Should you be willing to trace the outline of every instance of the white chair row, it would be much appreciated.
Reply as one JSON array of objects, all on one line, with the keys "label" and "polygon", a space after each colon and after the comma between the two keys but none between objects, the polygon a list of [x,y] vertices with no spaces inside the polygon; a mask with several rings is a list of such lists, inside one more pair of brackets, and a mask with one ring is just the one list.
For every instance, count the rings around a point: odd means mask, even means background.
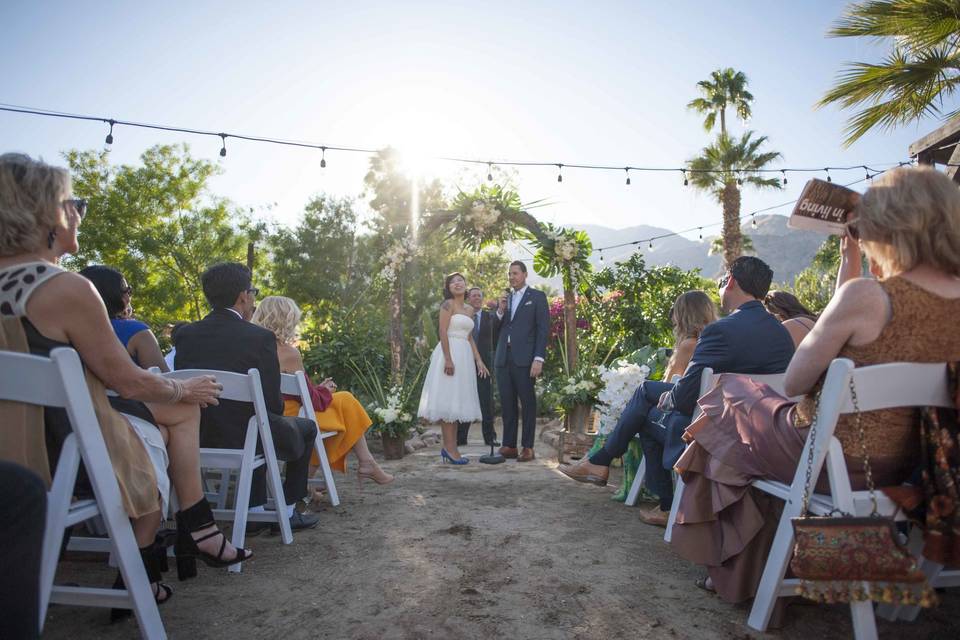
[{"label": "white chair row", "polygon": [[[162,639],[166,636],[127,515],[123,509],[118,486],[87,388],[80,359],[72,348],[54,349],[50,358],[0,351],[0,399],[66,409],[73,431],[64,442],[49,494],[42,557],[39,625],[43,628],[49,603],[133,609],[143,638]],[[206,374],[215,375],[224,388],[220,399],[252,403],[255,411],[248,424],[243,450],[201,449],[201,467],[228,470],[221,480],[237,472],[235,508],[227,509],[221,500],[214,512],[215,518],[233,522],[232,544],[243,548],[247,520],[277,521],[284,544],[292,542],[290,524],[284,509],[254,513],[236,506],[248,504],[253,470],[266,465],[268,489],[275,496],[283,496],[278,461],[276,457],[258,370],[252,369],[246,374],[200,370],[176,371],[164,375],[180,379]],[[54,585],[54,578],[66,527],[98,519],[108,538],[71,537],[69,549],[110,553],[110,564],[118,567],[128,588],[124,590]],[[302,405],[301,415],[316,422],[304,373],[282,375],[282,393],[299,397]],[[315,446],[321,462],[326,487],[333,505],[340,503],[322,439],[334,434],[318,431]],[[96,499],[72,501],[73,492],[81,460],[87,471]],[[226,497],[226,482],[221,481],[221,494]],[[262,443],[262,454],[256,454],[258,441]],[[239,563],[230,567],[230,571],[240,571]]]},{"label": "white chair row", "polygon": [[[831,495],[813,494],[810,503],[810,510],[819,516],[839,511],[859,516],[869,515],[872,505],[868,491],[852,491],[841,444],[833,435],[839,416],[855,412],[848,385],[852,379],[857,392],[859,409],[863,412],[897,407],[928,406],[953,407],[953,401],[947,392],[946,364],[894,363],[857,368],[849,359],[837,358],[829,366],[822,390],[817,414],[818,434],[814,443],[812,477],[817,478],[825,468],[830,485]],[[768,480],[755,480],[752,487],[784,500],[785,505],[748,620],[748,627],[765,632],[778,599],[795,595],[799,580],[784,578],[792,553],[794,540],[791,519],[800,515],[811,442],[807,440],[791,485]],[[921,558],[922,536],[918,529],[911,532],[911,551],[917,558],[932,587],[960,586],[960,570],[945,570],[943,566]],[[870,601],[850,603],[855,638],[863,640],[877,637],[873,605]],[[876,612],[888,619],[915,620],[919,607],[880,605]],[[678,477],[671,512],[664,539],[670,543],[678,506],[683,492],[683,482]],[[752,379],[767,384],[783,395],[783,374],[773,375],[750,375]],[[878,491],[879,514],[897,516],[897,509],[893,502]],[[709,369],[702,371],[700,397],[712,388],[719,376]]]},{"label": "white chair row", "polygon": [[[150,639],[165,639],[166,635],[138,549],[131,525],[123,506],[118,485],[87,387],[79,357],[73,349],[59,348],[52,352],[50,358],[0,351],[0,399],[4,400],[66,409],[73,431],[64,442],[49,492],[41,562],[39,626],[42,631],[49,603],[133,609],[142,637]],[[125,589],[96,588],[55,585],[54,580],[65,529],[98,516],[102,518],[116,562],[124,581]],[[85,466],[95,499],[71,501],[81,460]]]}]

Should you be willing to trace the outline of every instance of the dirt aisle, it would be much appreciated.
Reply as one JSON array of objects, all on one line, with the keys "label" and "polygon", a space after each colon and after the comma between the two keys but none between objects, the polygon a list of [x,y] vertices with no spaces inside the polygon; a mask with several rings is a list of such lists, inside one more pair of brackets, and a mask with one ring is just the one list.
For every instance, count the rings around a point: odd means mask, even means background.
[{"label": "dirt aisle", "polygon": [[[700,571],[674,555],[662,539],[663,530],[639,523],[636,510],[610,501],[610,490],[571,482],[556,472],[552,451],[540,443],[535,463],[486,466],[473,462],[465,467],[440,466],[437,446],[383,465],[398,478],[394,484],[384,488],[368,483],[359,491],[353,474],[338,477],[342,503],[338,508],[323,507],[319,528],[296,534],[294,544],[284,547],[277,536],[264,535],[249,541],[257,556],[239,576],[201,566],[198,579],[178,584],[173,573],[167,575],[177,591],[174,599],[160,609],[169,635],[174,638],[354,638],[358,639],[475,638],[553,639],[562,638],[739,638],[759,636],[746,627],[747,607],[728,605],[692,586]],[[137,635],[134,621],[109,626],[105,610],[52,607],[44,638],[128,638]],[[790,607],[785,628],[768,638],[845,638],[851,635],[848,610],[838,607]],[[954,590],[938,610],[921,615],[918,624],[880,625],[880,637],[956,638],[960,596]],[[108,583],[113,574],[91,563],[70,563],[65,567],[67,578],[78,579],[77,568]],[[463,450],[474,459],[486,450],[473,444]]]}]

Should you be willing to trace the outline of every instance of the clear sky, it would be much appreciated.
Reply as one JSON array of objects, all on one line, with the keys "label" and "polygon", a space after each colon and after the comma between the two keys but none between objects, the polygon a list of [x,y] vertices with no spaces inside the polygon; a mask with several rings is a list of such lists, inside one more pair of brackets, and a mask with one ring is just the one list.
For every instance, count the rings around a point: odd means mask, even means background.
[{"label": "clear sky", "polygon": [[[750,128],[770,137],[769,147],[783,153],[786,168],[906,161],[907,145],[939,124],[931,120],[890,133],[874,132],[847,150],[841,144],[845,113],[813,107],[846,60],[878,60],[885,48],[867,42],[823,37],[846,3],[841,1],[732,0],[727,2],[498,1],[273,2],[111,2],[3,0],[0,9],[0,102],[133,120],[358,147],[404,146],[420,153],[499,159],[624,165],[679,166],[710,141],[697,116],[684,108],[696,94],[695,84],[717,68],[728,65],[747,73],[755,100]],[[368,160],[360,154],[328,153],[328,168],[321,170],[319,152],[228,140],[228,157],[219,159],[219,140],[118,127],[111,156],[114,162],[133,162],[152,144],[188,141],[194,154],[222,163],[225,173],[214,182],[214,191],[247,208],[274,205],[268,215],[283,224],[294,221],[310,195],[320,192],[359,198]],[[634,174],[626,187],[623,174],[565,170],[563,184],[556,183],[556,169],[519,169],[518,184],[523,201],[546,199],[552,204],[536,211],[539,217],[562,224],[591,223],[620,228],[643,223],[677,229],[718,222],[721,208],[709,197],[684,187],[677,174]],[[1,149],[23,151],[56,162],[64,149],[103,147],[105,125],[0,113]],[[783,192],[744,194],[743,212],[796,198],[804,179],[797,175]],[[466,189],[476,185],[456,167],[429,165]],[[833,177],[845,183],[863,177],[862,169]],[[744,128],[730,117],[734,133]]]}]

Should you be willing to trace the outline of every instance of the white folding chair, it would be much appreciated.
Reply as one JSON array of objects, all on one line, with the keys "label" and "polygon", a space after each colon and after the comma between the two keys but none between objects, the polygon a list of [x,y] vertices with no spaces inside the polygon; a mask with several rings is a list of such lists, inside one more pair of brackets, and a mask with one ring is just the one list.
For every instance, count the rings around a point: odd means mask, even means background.
[{"label": "white folding chair", "polygon": [[[677,474],[676,479],[673,499],[664,538],[665,542],[670,542],[672,538],[672,532],[681,498],[685,486],[682,479]],[[741,375],[747,375],[756,382],[767,384],[775,391],[783,395],[785,374],[737,374]],[[722,374],[715,374],[712,368],[706,367],[702,372],[700,389],[698,398],[709,392]],[[697,404],[692,415],[693,420],[699,417],[702,412]]]},{"label": "white folding chair", "polygon": [[[813,449],[811,478],[818,478],[825,465],[830,487],[831,495],[813,494],[808,508],[817,515],[827,515],[835,510],[859,516],[870,515],[872,508],[869,491],[852,491],[841,444],[833,435],[839,415],[855,412],[850,396],[849,381],[853,378],[860,411],[917,406],[954,406],[947,390],[946,364],[893,363],[856,368],[850,359],[837,358],[830,364],[822,390],[817,415],[817,434]],[[778,597],[794,596],[799,580],[784,578],[794,542],[791,519],[800,515],[811,444],[808,438],[791,485],[767,480],[754,481],[754,487],[785,500],[785,505],[748,621],[748,627],[765,632]],[[850,602],[854,634],[857,639],[876,638],[877,634],[872,602]],[[881,515],[895,515],[898,511],[897,506],[881,492],[877,492],[878,510]],[[934,577],[933,586],[953,585],[960,581],[956,576],[945,575],[939,583]],[[935,574],[935,567],[925,567]]]},{"label": "white folding chair", "polygon": [[[299,397],[301,406],[299,416],[310,420],[317,425],[314,408],[312,402],[306,377],[303,371],[298,371],[294,374],[281,374],[281,390],[283,394]],[[323,481],[311,478],[308,482],[309,486],[325,485],[330,498],[331,506],[338,506],[340,502],[329,461],[322,441],[326,438],[335,436],[337,432],[322,431],[317,427],[317,435],[315,441],[315,449],[319,458],[324,478]]]},{"label": "white folding chair", "polygon": [[[221,503],[213,511],[215,519],[233,522],[231,542],[236,548],[244,548],[247,521],[275,522],[279,525],[283,544],[292,544],[292,533],[286,512],[280,472],[270,429],[268,416],[258,370],[252,367],[247,374],[201,369],[179,370],[162,374],[166,377],[183,380],[202,375],[213,375],[223,387],[219,400],[225,400],[252,403],[254,407],[254,414],[248,421],[243,449],[200,448],[200,468],[227,470],[220,481],[222,486],[235,469],[238,473],[234,509],[228,509]],[[254,469],[265,465],[267,486],[274,499],[276,509],[254,512],[248,508]],[[229,566],[230,572],[241,572],[241,562]],[[257,453],[258,438],[262,448],[262,454]],[[225,492],[225,487],[221,486],[221,492]]]},{"label": "white folding chair", "polygon": [[[64,442],[49,493],[40,572],[40,627],[42,631],[49,603],[133,609],[143,638],[164,639],[166,635],[129,520],[122,503],[119,489],[90,397],[79,357],[72,348],[57,348],[46,358],[10,352],[0,352],[0,399],[9,401],[65,408],[73,430]],[[102,517],[126,590],[54,585],[54,580],[65,529],[98,515]],[[71,502],[81,460],[85,468],[96,498]]]},{"label": "white folding chair", "polygon": [[[625,506],[635,506],[640,491],[644,484],[644,480],[646,465],[646,458],[645,456],[640,459],[634,480],[631,485],[628,495],[625,501]],[[680,374],[676,374],[671,377],[670,382],[676,384],[681,378]]]}]

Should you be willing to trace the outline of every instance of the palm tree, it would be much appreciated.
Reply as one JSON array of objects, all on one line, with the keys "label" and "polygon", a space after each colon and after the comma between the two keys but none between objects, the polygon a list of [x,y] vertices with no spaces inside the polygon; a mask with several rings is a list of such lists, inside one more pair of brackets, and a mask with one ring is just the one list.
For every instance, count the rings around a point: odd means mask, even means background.
[{"label": "palm tree", "polygon": [[753,96],[746,88],[748,81],[744,73],[728,68],[715,70],[711,74],[711,79],[697,82],[702,95],[688,103],[688,108],[705,115],[704,127],[707,132],[713,131],[718,113],[720,120],[720,132],[722,136],[727,134],[725,114],[727,107],[732,107],[740,119],[746,122],[751,116],[751,104]]},{"label": "palm tree", "polygon": [[730,265],[743,251],[743,239],[740,226],[741,186],[748,184],[761,188],[782,188],[778,178],[766,177],[758,171],[781,157],[781,153],[774,151],[761,152],[760,148],[768,141],[766,136],[754,137],[754,132],[748,131],[737,140],[723,134],[702,150],[701,154],[686,163],[690,182],[695,188],[712,193],[723,207],[723,255],[725,264]]},{"label": "palm tree", "polygon": [[843,108],[863,107],[847,121],[845,145],[850,145],[876,126],[886,130],[931,115],[948,119],[960,114],[960,110],[942,113],[944,100],[955,92],[960,84],[960,0],[866,0],[851,5],[828,33],[832,37],[860,37],[888,39],[892,48],[879,65],[860,62],[849,63],[838,75],[837,82],[817,105],[822,107],[836,102]]}]

